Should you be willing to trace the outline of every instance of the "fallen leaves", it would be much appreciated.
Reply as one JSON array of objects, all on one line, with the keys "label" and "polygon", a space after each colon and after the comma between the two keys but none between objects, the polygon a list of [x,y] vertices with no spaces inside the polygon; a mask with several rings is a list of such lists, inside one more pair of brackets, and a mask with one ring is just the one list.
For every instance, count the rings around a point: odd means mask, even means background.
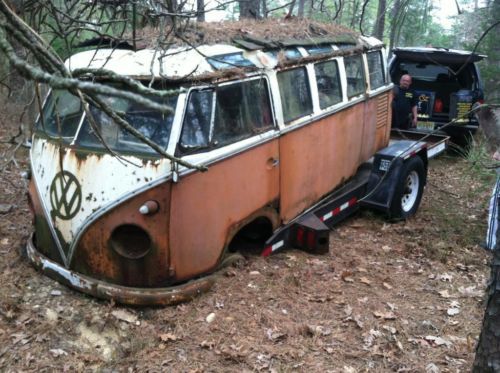
[{"label": "fallen leaves", "polygon": [[473,286],[466,287],[462,286],[458,288],[458,292],[464,297],[471,297],[482,298],[484,295],[484,291],[475,289],[477,287],[473,285]]},{"label": "fallen leaves", "polygon": [[450,298],[451,296],[448,291],[447,289],[443,290],[438,292],[438,293],[441,297],[446,298]]},{"label": "fallen leaves", "polygon": [[361,283],[365,284],[370,286],[371,285],[371,281],[369,280],[365,277],[361,277],[360,280]]},{"label": "fallen leaves", "polygon": [[458,301],[453,301],[450,303],[450,307],[447,311],[447,314],[450,316],[454,316],[459,314],[460,312],[460,305]]},{"label": "fallen leaves", "polygon": [[389,311],[389,312],[374,311],[373,314],[376,318],[387,320],[395,320],[396,318],[395,314],[394,313]]},{"label": "fallen leaves", "polygon": [[451,342],[441,337],[431,336],[433,335],[429,335],[424,337],[425,340],[431,343],[431,345],[440,346],[444,346],[449,347],[453,344]]},{"label": "fallen leaves", "polygon": [[140,320],[139,322],[138,317],[134,314],[126,310],[122,309],[116,309],[111,312],[111,316],[112,314],[118,320],[137,325],[140,325]]},{"label": "fallen leaves", "polygon": [[57,357],[64,356],[68,355],[68,353],[62,349],[50,349],[49,351],[53,357]]},{"label": "fallen leaves", "polygon": [[281,340],[285,339],[287,335],[285,335],[287,334],[276,329],[270,329],[270,328],[266,330],[266,335],[268,339],[275,342]]},{"label": "fallen leaves", "polygon": [[351,283],[355,281],[354,280],[352,276],[353,275],[352,271],[344,271],[341,273],[341,277],[343,281]]},{"label": "fallen leaves", "polygon": [[165,334],[160,334],[159,337],[162,342],[166,342],[177,341],[179,338],[175,335],[171,333],[163,333]]},{"label": "fallen leaves", "polygon": [[216,314],[212,312],[213,313],[208,314],[205,319],[206,322],[208,323],[212,323],[215,319],[216,318]]}]

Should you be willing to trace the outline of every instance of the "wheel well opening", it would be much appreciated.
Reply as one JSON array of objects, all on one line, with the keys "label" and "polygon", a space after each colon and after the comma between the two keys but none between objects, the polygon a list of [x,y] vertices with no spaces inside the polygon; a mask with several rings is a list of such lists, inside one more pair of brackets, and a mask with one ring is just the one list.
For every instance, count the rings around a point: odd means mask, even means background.
[{"label": "wheel well opening", "polygon": [[263,247],[268,238],[271,237],[273,230],[273,226],[270,220],[265,217],[258,217],[240,229],[228,245],[228,250],[232,252],[259,253]]}]

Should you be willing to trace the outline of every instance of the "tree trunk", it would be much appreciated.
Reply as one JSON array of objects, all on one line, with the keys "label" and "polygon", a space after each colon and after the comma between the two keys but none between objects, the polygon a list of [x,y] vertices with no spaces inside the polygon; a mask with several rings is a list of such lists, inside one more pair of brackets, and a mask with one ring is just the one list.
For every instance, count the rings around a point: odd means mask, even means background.
[{"label": "tree trunk", "polygon": [[488,297],[486,308],[483,320],[482,330],[479,339],[472,371],[476,373],[489,372],[500,372],[500,250],[495,250],[491,266],[491,275],[487,293]]},{"label": "tree trunk", "polygon": [[197,0],[197,21],[200,22],[204,22],[205,20],[204,4],[204,0]]},{"label": "tree trunk", "polygon": [[298,7],[298,9],[297,14],[298,18],[303,18],[304,16],[305,0],[299,0]]},{"label": "tree trunk", "polygon": [[261,4],[262,10],[263,19],[264,18],[268,18],[268,14],[266,13],[268,13],[267,2],[266,0],[262,0],[262,6]]},{"label": "tree trunk", "polygon": [[391,11],[391,26],[390,35],[389,50],[393,50],[392,49],[395,45],[397,32],[399,23],[398,20],[401,8],[402,8],[402,0],[395,0],[393,7]]},{"label": "tree trunk", "polygon": [[383,37],[385,29],[385,20],[386,4],[386,0],[379,0],[376,19],[373,31],[373,36],[374,36],[382,41]]},{"label": "tree trunk", "polygon": [[351,29],[355,29],[357,27],[355,26],[359,24],[359,16],[358,11],[359,13],[360,2],[356,0],[352,2],[352,10],[350,26]]},{"label": "tree trunk", "polygon": [[261,18],[260,13],[260,0],[238,0],[240,9],[240,19],[244,18],[259,19]]}]

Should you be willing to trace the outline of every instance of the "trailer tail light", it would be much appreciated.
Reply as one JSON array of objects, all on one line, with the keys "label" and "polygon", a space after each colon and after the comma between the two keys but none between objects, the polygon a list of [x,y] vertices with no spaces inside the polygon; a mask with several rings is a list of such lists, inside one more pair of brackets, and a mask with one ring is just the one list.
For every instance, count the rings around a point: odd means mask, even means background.
[{"label": "trailer tail light", "polygon": [[316,246],[317,241],[321,241],[321,237],[320,239],[317,239],[316,234],[316,232],[312,230],[309,230],[307,236],[307,245],[310,249],[311,248]]},{"label": "trailer tail light", "polygon": [[297,222],[292,228],[290,234],[290,244],[299,249],[318,254],[328,253],[329,247],[329,238],[330,230],[319,218],[312,214]]},{"label": "trailer tail light", "polygon": [[296,239],[297,245],[302,246],[304,245],[304,235],[305,233],[304,228],[298,226],[296,234]]},{"label": "trailer tail light", "polygon": [[443,110],[443,101],[439,98],[438,97],[435,101],[434,106],[434,112],[437,113],[441,113]]}]

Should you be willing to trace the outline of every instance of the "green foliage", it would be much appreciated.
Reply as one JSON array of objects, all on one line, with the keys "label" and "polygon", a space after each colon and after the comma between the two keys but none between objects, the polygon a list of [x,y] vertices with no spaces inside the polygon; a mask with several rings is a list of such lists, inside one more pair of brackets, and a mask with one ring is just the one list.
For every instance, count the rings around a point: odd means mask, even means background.
[{"label": "green foliage", "polygon": [[490,30],[478,45],[479,39],[487,29],[500,20],[500,0],[489,0],[484,6],[464,13],[456,19],[453,31],[453,47],[461,49],[472,50],[477,46],[477,52],[488,56],[488,58],[479,64],[484,85],[486,102],[491,103],[500,103],[500,81],[498,78],[500,75],[500,50],[498,47],[498,34],[500,31],[500,24]]},{"label": "green foliage", "polygon": [[494,164],[491,158],[491,153],[488,149],[486,139],[479,134],[471,139],[468,147],[464,151],[465,157],[469,165],[468,172],[472,179],[473,179],[481,183],[481,190],[490,189],[496,174],[494,168],[491,168]]}]

